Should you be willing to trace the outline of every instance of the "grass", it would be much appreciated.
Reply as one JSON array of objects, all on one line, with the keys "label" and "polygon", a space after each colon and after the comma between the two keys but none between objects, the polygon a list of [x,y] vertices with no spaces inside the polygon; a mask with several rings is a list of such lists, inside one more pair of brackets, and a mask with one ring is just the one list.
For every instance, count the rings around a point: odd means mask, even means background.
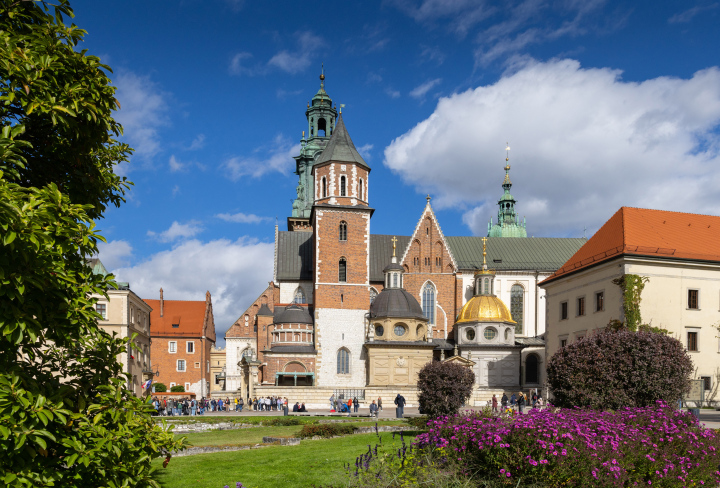
[{"label": "grass", "polygon": [[[269,427],[228,430],[219,430],[205,432],[176,434],[179,436],[186,436],[191,444],[198,447],[236,445],[252,444],[261,443],[264,436],[281,437],[292,437],[300,431],[303,426],[297,425],[295,426]],[[354,427],[374,426],[376,422],[361,422],[353,423]],[[380,424],[384,426],[391,425],[408,425],[403,421],[390,421]]]},{"label": "grass", "polygon": [[[154,466],[160,468],[155,477],[163,488],[221,488],[227,485],[234,488],[237,481],[242,482],[244,487],[255,488],[299,488],[325,485],[342,477],[344,472],[343,463],[354,464],[356,457],[366,451],[368,445],[374,446],[378,440],[376,434],[362,434],[324,440],[305,440],[298,446],[273,446],[260,449],[197,455],[173,458],[166,469],[162,469],[162,459],[154,461]],[[399,436],[393,441],[391,433],[380,433],[383,444],[399,443]],[[262,429],[264,435],[269,435],[269,429]],[[406,441],[410,441],[413,437],[406,436]]]}]

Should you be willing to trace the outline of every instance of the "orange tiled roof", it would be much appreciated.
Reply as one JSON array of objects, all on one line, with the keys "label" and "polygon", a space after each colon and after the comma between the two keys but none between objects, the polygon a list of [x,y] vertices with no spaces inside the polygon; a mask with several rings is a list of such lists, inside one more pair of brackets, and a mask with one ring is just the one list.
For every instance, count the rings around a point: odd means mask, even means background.
[{"label": "orange tiled roof", "polygon": [[654,256],[687,260],[720,261],[720,217],[714,216],[627,207],[621,207],[563,266],[542,283],[546,283],[565,275],[621,255],[633,255]]},{"label": "orange tiled roof", "polygon": [[[160,315],[160,300],[154,299],[144,299],[153,309],[151,313],[151,336],[171,335],[186,336],[202,336],[205,323],[206,307],[206,301],[196,301],[164,300],[164,308],[162,318]],[[214,336],[214,327],[213,330],[208,332]],[[179,327],[172,327],[173,324],[179,324]]]}]

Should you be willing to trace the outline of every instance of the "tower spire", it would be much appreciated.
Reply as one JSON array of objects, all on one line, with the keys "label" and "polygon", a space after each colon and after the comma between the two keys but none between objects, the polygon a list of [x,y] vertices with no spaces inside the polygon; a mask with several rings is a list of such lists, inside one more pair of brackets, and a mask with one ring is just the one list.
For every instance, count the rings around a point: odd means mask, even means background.
[{"label": "tower spire", "polygon": [[520,223],[515,208],[516,201],[510,192],[512,184],[509,174],[511,167],[509,161],[509,154],[510,148],[509,143],[506,143],[506,163],[504,167],[505,173],[504,179],[502,185],[504,191],[502,196],[498,202],[498,223],[493,225],[491,218],[488,228],[488,237],[527,237],[525,223]]}]

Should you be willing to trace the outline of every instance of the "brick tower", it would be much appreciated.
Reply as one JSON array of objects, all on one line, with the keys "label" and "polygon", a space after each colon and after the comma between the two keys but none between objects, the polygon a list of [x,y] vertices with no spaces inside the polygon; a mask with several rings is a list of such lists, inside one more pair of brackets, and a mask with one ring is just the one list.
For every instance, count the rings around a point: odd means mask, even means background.
[{"label": "brick tower", "polygon": [[366,380],[364,342],[366,334],[366,316],[370,303],[369,269],[370,221],[373,210],[368,205],[368,177],[370,169],[356,149],[340,115],[330,140],[312,168],[314,183],[314,203],[311,216],[314,235],[314,256],[315,318],[317,349],[317,385],[329,387],[364,387]]}]

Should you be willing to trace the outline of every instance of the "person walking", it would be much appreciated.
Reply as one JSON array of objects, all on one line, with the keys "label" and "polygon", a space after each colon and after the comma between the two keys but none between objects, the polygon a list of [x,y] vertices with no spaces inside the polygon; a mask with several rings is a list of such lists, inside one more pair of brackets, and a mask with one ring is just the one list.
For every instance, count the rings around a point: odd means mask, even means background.
[{"label": "person walking", "polygon": [[330,407],[332,411],[333,410],[335,409],[335,397],[334,392],[329,399],[330,403]]},{"label": "person walking", "polygon": [[359,403],[357,398],[356,395],[353,399],[354,412],[357,413],[359,408]]},{"label": "person walking", "polygon": [[373,417],[377,419],[378,415],[378,405],[377,405],[375,400],[372,400],[372,402],[370,405],[370,417],[373,418]]},{"label": "person walking", "polygon": [[378,404],[378,410],[381,411],[383,410],[382,403],[382,398],[380,397],[379,396],[377,406]]},{"label": "person walking", "polygon": [[501,404],[503,411],[508,405],[508,398],[505,392],[504,392],[501,399]]},{"label": "person walking", "polygon": [[244,405],[244,401],[242,397],[241,396],[238,400],[238,404],[239,412],[242,412]]},{"label": "person walking", "polygon": [[521,392],[519,392],[517,401],[518,409],[519,413],[522,414],[523,412],[523,408],[526,404],[526,400],[524,394]]},{"label": "person walking", "polygon": [[495,394],[493,394],[491,402],[492,402],[492,413],[498,413],[498,401]]},{"label": "person walking", "polygon": [[406,401],[404,397],[399,393],[398,393],[394,401],[395,405],[397,406],[396,413],[397,418],[403,418],[404,412],[404,407],[406,403]]},{"label": "person walking", "polygon": [[516,406],[517,402],[517,398],[515,393],[512,393],[510,399],[510,405],[513,409],[514,410]]}]

